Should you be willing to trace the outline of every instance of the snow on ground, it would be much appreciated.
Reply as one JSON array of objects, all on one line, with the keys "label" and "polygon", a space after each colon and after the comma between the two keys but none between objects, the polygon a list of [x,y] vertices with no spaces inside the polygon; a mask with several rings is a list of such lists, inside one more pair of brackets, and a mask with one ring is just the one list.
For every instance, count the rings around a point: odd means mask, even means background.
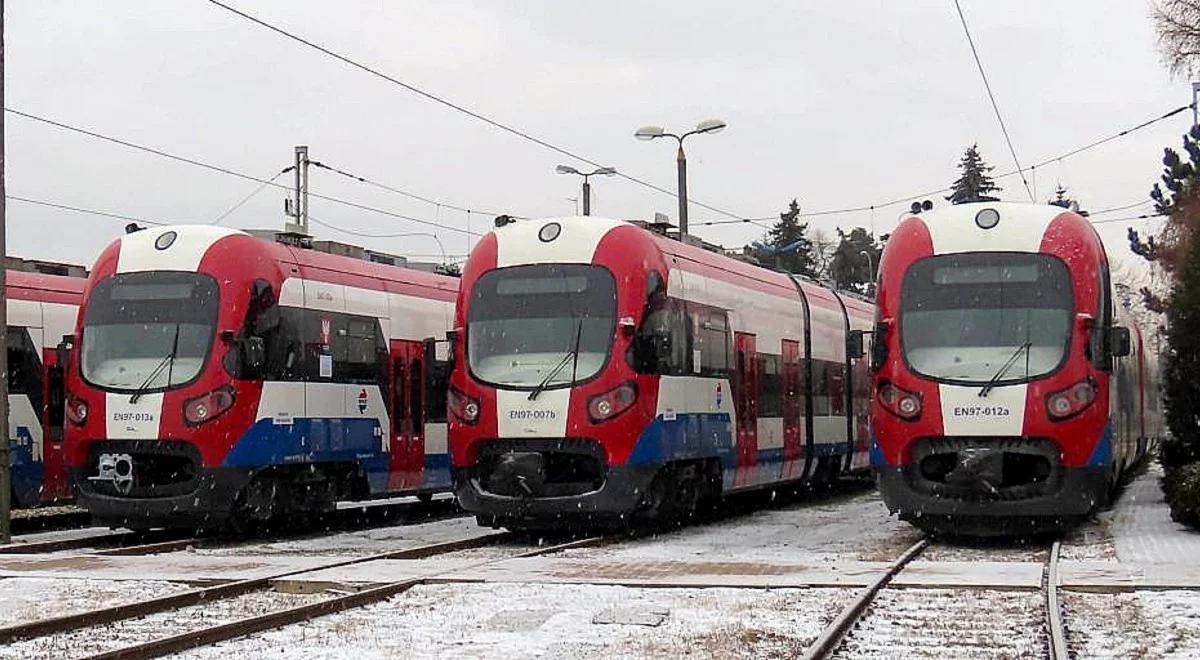
[{"label": "snow on ground", "polygon": [[266,540],[228,545],[203,546],[190,550],[198,554],[229,556],[270,555],[368,555],[405,549],[493,533],[493,530],[482,528],[477,525],[474,518],[464,516],[423,523],[399,525],[315,535],[281,540]]},{"label": "snow on ground", "polygon": [[840,658],[1013,658],[1042,657],[1045,636],[1043,631],[1044,609],[1041,593],[1034,591],[982,591],[918,589],[885,589],[879,593],[863,619],[854,628],[834,656]]},{"label": "snow on ground", "polygon": [[847,488],[832,494],[799,496],[773,508],[763,508],[751,513],[735,515],[711,522],[699,523],[655,536],[624,541],[619,544],[564,552],[562,556],[581,558],[601,558],[618,561],[648,561],[661,560],[686,561],[690,559],[754,561],[778,560],[824,562],[839,560],[888,561],[897,557],[921,536],[915,528],[890,516],[878,495],[861,487]]},{"label": "snow on ground", "polygon": [[[69,633],[37,638],[0,647],[0,658],[72,658],[116,650],[130,645],[231,622],[254,615],[319,601],[330,597],[323,594],[298,595],[266,591],[210,602],[205,604],[104,625],[101,629],[90,628]],[[139,594],[134,600],[146,597]]]},{"label": "snow on ground", "polygon": [[1118,558],[1124,562],[1155,563],[1192,563],[1200,556],[1200,532],[1172,521],[1159,482],[1162,476],[1161,467],[1154,463],[1146,472],[1129,485],[1111,513],[1111,526]]},{"label": "snow on ground", "polygon": [[135,582],[81,579],[15,578],[0,579],[0,627],[74,613],[166,595],[190,589],[190,585],[158,581],[143,581]]},{"label": "snow on ground", "polygon": [[[321,618],[302,624],[184,654],[186,658],[222,659],[231,656],[273,658],[341,658],[361,660],[372,658],[639,658],[643,657],[788,658],[797,657],[844,605],[852,592],[840,590],[633,589],[618,586],[483,584],[419,586],[384,603]],[[652,622],[666,614],[658,626],[636,624],[631,621]],[[627,623],[597,623],[606,619]]]}]

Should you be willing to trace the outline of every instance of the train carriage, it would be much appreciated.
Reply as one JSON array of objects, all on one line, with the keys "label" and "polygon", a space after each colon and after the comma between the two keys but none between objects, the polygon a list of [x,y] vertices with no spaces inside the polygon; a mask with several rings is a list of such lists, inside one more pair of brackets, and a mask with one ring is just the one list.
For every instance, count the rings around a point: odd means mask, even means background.
[{"label": "train carriage", "polygon": [[109,246],[99,257],[87,287],[68,376],[68,449],[73,480],[83,503],[102,522],[132,526],[217,526],[283,515],[331,510],[338,500],[413,493],[425,496],[450,487],[445,418],[446,361],[425,339],[443,335],[449,326],[457,279],[284,244],[233,230],[203,226],[174,226],[131,232]]},{"label": "train carriage", "polygon": [[12,502],[17,506],[24,507],[70,499],[64,451],[64,377],[57,347],[62,336],[73,330],[85,283],[85,279],[8,270],[6,274],[7,312],[8,316],[7,351],[9,378],[9,425]]},{"label": "train carriage", "polygon": [[1154,358],[1147,352],[1139,327],[1116,300],[1105,249],[1091,224],[1075,212],[1055,206],[991,202],[958,205],[905,219],[891,235],[880,262],[872,409],[872,458],[885,502],[892,511],[922,527],[976,535],[1057,528],[1107,502],[1121,476],[1152,449],[1162,433]]},{"label": "train carriage", "polygon": [[687,515],[704,497],[809,480],[828,480],[848,470],[867,468],[867,388],[854,381],[865,376],[866,362],[847,352],[847,333],[870,327],[872,308],[868,302],[660,235],[629,223],[587,216],[510,223],[482,238],[466,263],[456,312],[450,410],[450,444],[459,501],[485,524],[517,528],[608,522],[640,514],[664,517]]}]

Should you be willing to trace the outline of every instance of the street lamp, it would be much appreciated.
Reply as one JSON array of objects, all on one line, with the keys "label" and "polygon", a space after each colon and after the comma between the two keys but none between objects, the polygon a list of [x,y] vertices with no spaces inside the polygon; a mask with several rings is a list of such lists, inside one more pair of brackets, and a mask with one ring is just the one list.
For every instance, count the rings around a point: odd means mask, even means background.
[{"label": "street lamp", "polygon": [[692,130],[681,135],[666,132],[664,128],[657,126],[646,126],[639,129],[635,132],[635,138],[640,140],[647,141],[662,137],[670,137],[676,139],[678,144],[677,159],[679,216],[680,233],[681,237],[687,235],[688,231],[686,176],[686,159],[683,147],[684,139],[692,135],[706,133],[718,133],[728,125],[723,120],[715,119],[709,119],[701,122]]},{"label": "street lamp", "polygon": [[583,188],[583,216],[590,216],[590,188],[589,177],[598,175],[609,176],[616,174],[615,168],[609,167],[602,167],[588,173],[584,173],[573,167],[566,165],[557,165],[556,172],[560,174],[572,174],[581,176],[583,179],[582,190]]},{"label": "street lamp", "polygon": [[866,257],[868,262],[869,277],[869,281],[867,284],[867,291],[868,295],[871,295],[874,285],[876,279],[876,275],[872,257],[870,253],[866,250],[861,250],[859,254]]}]

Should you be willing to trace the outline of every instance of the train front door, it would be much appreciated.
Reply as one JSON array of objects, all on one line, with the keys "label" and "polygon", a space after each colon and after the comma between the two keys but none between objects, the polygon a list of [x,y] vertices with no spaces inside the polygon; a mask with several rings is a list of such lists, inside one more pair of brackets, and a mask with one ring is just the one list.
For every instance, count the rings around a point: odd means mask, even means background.
[{"label": "train front door", "polygon": [[392,341],[392,395],[389,481],[389,491],[416,489],[422,484],[425,452],[424,388],[425,376],[425,366],[423,362],[423,344],[418,341]]}]

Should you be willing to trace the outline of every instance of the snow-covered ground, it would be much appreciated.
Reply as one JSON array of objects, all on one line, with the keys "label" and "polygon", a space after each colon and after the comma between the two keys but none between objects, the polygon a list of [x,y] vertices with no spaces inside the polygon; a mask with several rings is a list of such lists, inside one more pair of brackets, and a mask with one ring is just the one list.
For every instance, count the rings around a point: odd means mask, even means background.
[{"label": "snow-covered ground", "polygon": [[[326,657],[362,659],[380,657],[792,657],[801,652],[854,594],[854,589],[814,588],[690,588],[548,583],[511,581],[422,585],[384,602],[189,653],[184,657]],[[773,500],[715,520],[672,531],[559,553],[566,560],[611,566],[701,563],[800,563],[824,568],[839,562],[890,562],[920,537],[920,532],[888,515],[878,496],[866,489],[845,488],[837,492]],[[1044,604],[1036,580],[1050,544],[1035,542],[938,541],[919,560],[954,576],[954,565],[983,569],[985,562],[1012,562],[995,569],[1033,571],[1034,580],[1023,589],[908,588],[901,581],[884,592],[841,653],[845,657],[1021,657],[1044,654]],[[1200,657],[1200,591],[1066,592],[1063,597],[1070,642],[1078,657]],[[1063,561],[1096,560],[1117,566],[1154,565],[1160,569],[1200,556],[1200,535],[1170,522],[1153,469],[1131,484],[1115,507],[1063,538]],[[268,540],[183,551],[197,560],[272,558],[279,562],[371,555],[493,532],[464,517],[275,541]],[[0,657],[53,657],[109,649],[138,639],[330,596],[266,593],[112,626],[103,633],[117,639],[100,642],[76,635],[34,641],[0,650]],[[12,578],[0,580],[1,624],[169,593],[186,586],[159,581],[57,580]],[[473,563],[500,559],[527,548],[536,539],[521,539],[454,555]]]},{"label": "snow-covered ground", "polygon": [[485,584],[419,586],[384,603],[323,618],[300,625],[191,652],[181,657],[219,660],[231,656],[273,658],[342,658],[353,660],[376,658],[640,658],[644,657],[763,658],[789,658],[799,656],[850,597],[850,592],[839,590],[632,589],[618,586]]}]

